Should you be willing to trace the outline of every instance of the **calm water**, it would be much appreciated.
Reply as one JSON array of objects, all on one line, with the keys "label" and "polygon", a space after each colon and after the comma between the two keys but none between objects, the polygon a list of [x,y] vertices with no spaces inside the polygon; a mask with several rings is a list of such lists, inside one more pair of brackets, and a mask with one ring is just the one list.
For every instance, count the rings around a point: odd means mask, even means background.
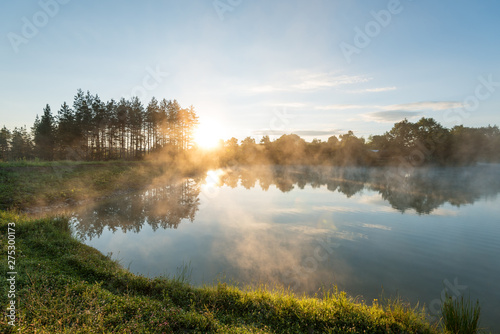
[{"label": "calm water", "polygon": [[318,168],[296,167],[257,168],[210,172],[202,177],[153,185],[146,191],[109,200],[76,212],[73,220],[76,234],[88,244],[120,261],[133,272],[151,276],[176,273],[177,268],[189,264],[192,271],[191,280],[193,284],[211,283],[218,279],[249,284],[261,283],[286,285],[298,292],[313,294],[323,287],[336,286],[354,296],[361,296],[370,303],[383,292],[386,297],[398,294],[413,303],[426,303],[431,316],[437,316],[441,296],[445,292],[452,296],[468,295],[481,301],[483,325],[500,333],[500,197],[500,165],[481,165],[476,167],[405,170],[376,168]]}]

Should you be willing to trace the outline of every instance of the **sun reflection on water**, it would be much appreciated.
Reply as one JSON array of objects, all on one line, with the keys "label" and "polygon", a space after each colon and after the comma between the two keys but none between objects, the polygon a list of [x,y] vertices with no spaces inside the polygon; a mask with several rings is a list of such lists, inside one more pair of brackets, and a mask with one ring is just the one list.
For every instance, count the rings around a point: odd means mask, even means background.
[{"label": "sun reflection on water", "polygon": [[210,195],[211,194],[215,194],[217,193],[217,189],[222,185],[221,177],[224,173],[225,172],[221,169],[216,169],[218,170],[211,170],[207,172],[207,175],[202,185],[201,186],[202,191],[206,194]]}]

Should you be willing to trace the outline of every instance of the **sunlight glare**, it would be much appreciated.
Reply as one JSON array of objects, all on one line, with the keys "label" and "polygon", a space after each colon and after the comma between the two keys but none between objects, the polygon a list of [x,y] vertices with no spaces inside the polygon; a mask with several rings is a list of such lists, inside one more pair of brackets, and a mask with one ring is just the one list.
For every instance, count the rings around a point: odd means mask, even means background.
[{"label": "sunlight glare", "polygon": [[194,136],[194,140],[197,146],[204,149],[211,149],[215,148],[219,145],[219,141],[224,138],[224,134],[225,130],[219,123],[211,121],[207,122],[201,122],[195,132]]},{"label": "sunlight glare", "polygon": [[218,193],[218,189],[221,185],[221,177],[224,172],[220,169],[218,170],[211,170],[207,172],[207,176],[206,176],[204,184],[203,183],[201,187],[205,194],[214,196]]}]

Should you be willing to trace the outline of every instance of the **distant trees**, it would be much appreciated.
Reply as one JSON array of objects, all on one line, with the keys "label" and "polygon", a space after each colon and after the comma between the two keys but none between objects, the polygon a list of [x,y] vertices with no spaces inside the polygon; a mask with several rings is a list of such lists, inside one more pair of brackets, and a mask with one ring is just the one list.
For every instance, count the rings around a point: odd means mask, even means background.
[{"label": "distant trees", "polygon": [[10,150],[7,155],[10,160],[29,159],[34,158],[33,151],[33,143],[30,135],[27,131],[26,127],[16,128],[12,132],[11,140],[9,144]]},{"label": "distant trees", "polygon": [[14,130],[12,134],[5,126],[0,132],[0,159],[30,159],[35,157],[44,160],[98,160],[121,159],[140,159],[146,154],[165,149],[173,154],[190,149],[193,144],[193,131],[199,121],[193,106],[183,110],[176,100],[163,100],[159,102],[153,97],[146,109],[136,96],[128,100],[123,98],[117,102],[113,100],[104,103],[99,96],[78,89],[71,108],[65,101],[55,116],[48,105],[44,108],[42,116],[36,118],[30,135],[24,128]]},{"label": "distant trees", "polygon": [[245,138],[239,145],[236,137],[226,141],[219,152],[220,162],[222,166],[241,164],[314,165],[360,166],[404,164],[414,166],[419,166],[431,164],[438,165],[458,165],[471,164],[479,161],[496,162],[500,161],[500,132],[498,126],[492,126],[477,128],[470,128],[459,126],[449,129],[445,128],[432,118],[423,118],[414,123],[404,120],[395,124],[391,130],[382,135],[369,136],[368,141],[355,135],[352,131],[336,136],[330,136],[326,142],[316,139],[309,143],[295,134],[285,134],[273,141],[268,136],[264,136],[257,145],[251,137]]},{"label": "distant trees", "polygon": [[448,162],[449,144],[449,130],[444,128],[432,118],[423,118],[415,123],[410,123],[407,119],[395,124],[393,128],[383,136],[376,138],[377,144],[384,152],[386,156],[403,158],[415,164],[434,163],[438,163],[442,164]]},{"label": "distant trees", "polygon": [[300,163],[304,160],[306,145],[306,141],[295,134],[291,134],[289,135],[283,135],[275,141],[274,141],[270,147],[270,157],[275,164],[295,164]]},{"label": "distant trees", "polygon": [[[0,131],[0,160],[10,160],[39,158],[45,160],[80,160],[141,159],[146,155],[160,150],[173,156],[194,149],[193,132],[199,122],[194,107],[182,108],[176,100],[158,100],[153,97],[145,108],[137,97],[103,102],[98,96],[78,90],[71,108],[65,101],[54,116],[48,104],[43,110],[43,114],[35,120],[31,134],[24,128],[15,128],[12,132],[4,126]],[[220,166],[267,164],[286,165],[316,165],[361,166],[407,164],[414,166],[429,165],[468,165],[479,161],[500,162],[500,129],[496,126],[469,128],[462,125],[447,129],[431,118],[422,118],[415,123],[405,120],[397,123],[383,135],[370,136],[367,141],[356,136],[352,131],[336,136],[330,136],[325,142],[318,139],[308,142],[294,134],[285,134],[273,141],[266,135],[257,144],[254,138],[248,137],[240,142],[234,137],[221,143],[220,148],[211,153],[207,161],[217,161]],[[198,158],[207,159],[206,155],[200,154]]]},{"label": "distant trees", "polygon": [[0,160],[6,160],[8,159],[8,155],[10,148],[10,144],[12,135],[8,129],[4,126],[0,131]]},{"label": "distant trees", "polygon": [[451,129],[450,134],[450,153],[449,160],[455,164],[470,164],[476,161],[488,161],[486,162],[500,161],[500,132],[497,126],[492,126],[477,128],[471,128],[460,125]]},{"label": "distant trees", "polygon": [[426,164],[455,165],[471,164],[480,161],[500,161],[500,132],[497,126],[492,126],[476,128],[470,128],[462,126],[455,126],[451,130],[444,127],[431,118],[421,118],[417,123],[411,123],[406,119],[394,125],[392,129],[381,136],[373,136],[368,146],[372,149],[380,150],[380,156],[384,157],[387,162],[405,161],[415,166]]}]

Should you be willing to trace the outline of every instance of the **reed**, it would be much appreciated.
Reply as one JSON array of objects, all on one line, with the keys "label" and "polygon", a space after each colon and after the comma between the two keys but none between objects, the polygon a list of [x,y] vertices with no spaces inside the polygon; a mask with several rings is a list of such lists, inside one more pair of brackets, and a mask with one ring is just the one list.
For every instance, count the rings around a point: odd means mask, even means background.
[{"label": "reed", "polygon": [[478,300],[474,305],[469,296],[466,300],[463,296],[454,299],[447,294],[445,298],[446,298],[441,305],[442,317],[442,321],[444,329],[452,333],[470,334],[480,333],[479,323],[480,313],[481,309]]}]

